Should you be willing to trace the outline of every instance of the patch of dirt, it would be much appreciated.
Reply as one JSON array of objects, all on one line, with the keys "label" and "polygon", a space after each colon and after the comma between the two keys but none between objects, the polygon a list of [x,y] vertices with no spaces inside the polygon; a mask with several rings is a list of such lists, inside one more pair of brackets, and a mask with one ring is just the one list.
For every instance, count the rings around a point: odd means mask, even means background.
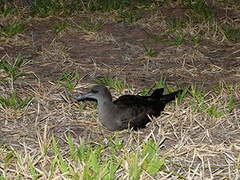
[{"label": "patch of dirt", "polygon": [[[83,31],[76,27],[76,23],[81,23],[84,19],[80,16],[67,19],[70,26],[64,31],[58,34],[54,33],[51,29],[52,25],[67,20],[59,18],[35,19],[30,20],[24,33],[9,40],[0,39],[0,56],[6,55],[13,57],[21,55],[30,60],[24,68],[29,74],[19,84],[23,84],[16,87],[23,94],[34,94],[34,101],[25,112],[1,111],[4,115],[0,131],[1,136],[0,143],[7,143],[21,148],[25,142],[32,148],[40,148],[36,139],[47,138],[53,134],[58,137],[62,144],[66,143],[64,139],[65,133],[70,133],[76,138],[96,139],[101,140],[113,134],[105,130],[97,123],[97,117],[95,108],[88,108],[89,104],[80,111],[71,100],[62,98],[70,96],[57,82],[61,74],[65,72],[79,72],[82,78],[79,84],[80,88],[85,88],[88,84],[92,84],[97,77],[115,77],[138,89],[151,86],[162,77],[166,77],[168,85],[176,88],[180,88],[194,84],[205,89],[211,89],[223,81],[229,84],[235,84],[240,82],[240,44],[223,41],[215,41],[208,39],[201,39],[198,45],[194,46],[193,42],[186,41],[179,46],[163,41],[151,42],[148,32],[158,35],[164,31],[160,19],[155,16],[132,24],[113,22],[107,22],[100,31],[96,32]],[[170,110],[170,114],[166,113],[158,119],[158,123],[151,123],[150,126],[137,134],[157,134],[158,140],[166,138],[161,150],[174,157],[177,161],[186,163],[186,159],[193,164],[198,163],[200,159],[191,159],[199,151],[199,158],[208,150],[216,153],[216,159],[211,158],[213,165],[216,161],[220,163],[228,156],[223,153],[221,157],[218,150],[214,149],[213,145],[228,146],[232,143],[239,143],[239,123],[236,117],[239,113],[237,110],[231,114],[231,120],[226,117],[220,118],[218,125],[208,121],[203,114],[197,114],[193,117],[185,117],[193,112],[186,111],[183,104],[183,110]],[[163,8],[158,11],[162,17],[172,16],[180,16],[185,13],[185,9],[177,8],[167,10]],[[148,57],[144,49],[144,45],[158,52],[156,57]],[[3,85],[4,93],[10,92],[10,87]],[[127,132],[122,134],[127,139],[131,135]],[[201,151],[198,146],[202,145],[207,148]],[[219,129],[224,128],[219,135]],[[93,120],[86,123],[86,119]],[[239,98],[236,92],[235,99]],[[186,152],[182,157],[182,151]],[[178,155],[177,149],[181,151]]]},{"label": "patch of dirt", "polygon": [[[148,43],[149,38],[145,31],[149,30],[139,25],[131,25],[123,23],[113,23],[105,25],[101,32],[93,33],[87,33],[68,30],[60,35],[57,35],[51,32],[51,26],[60,19],[52,19],[36,22],[32,22],[29,26],[23,37],[29,40],[25,46],[7,45],[3,46],[0,51],[1,56],[7,54],[13,57],[20,54],[32,60],[28,68],[32,71],[43,81],[48,81],[48,77],[53,80],[64,71],[80,71],[82,76],[90,75],[93,71],[95,74],[89,79],[85,79],[85,82],[89,82],[96,77],[108,74],[112,76],[117,76],[121,79],[124,79],[131,84],[134,83],[134,86],[142,86],[151,84],[162,76],[166,76],[169,83],[174,85],[177,80],[179,86],[194,83],[199,84],[206,83],[206,87],[217,85],[221,81],[233,83],[239,82],[239,76],[238,71],[240,64],[239,58],[240,56],[239,45],[227,45],[223,43],[219,44],[209,41],[201,41],[197,48],[193,48],[191,44],[186,43],[178,47],[164,42]],[[152,58],[145,55],[143,45],[145,44],[159,52],[157,57]],[[153,33],[157,34],[158,30]]]}]

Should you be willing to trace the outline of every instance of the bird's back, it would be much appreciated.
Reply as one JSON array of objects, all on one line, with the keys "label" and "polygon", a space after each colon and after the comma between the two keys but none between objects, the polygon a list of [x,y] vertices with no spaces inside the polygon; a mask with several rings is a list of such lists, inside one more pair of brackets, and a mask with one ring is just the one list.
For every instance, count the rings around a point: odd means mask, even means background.
[{"label": "bird's back", "polygon": [[151,96],[128,95],[123,95],[113,102],[118,108],[118,111],[123,113],[119,113],[118,116],[120,120],[122,123],[122,129],[128,128],[128,127],[136,129],[143,128],[145,127],[147,123],[151,121],[149,117],[153,116],[158,117],[164,109],[165,105],[169,102],[175,99],[175,97],[182,91],[178,91],[165,95],[163,95],[163,89],[158,89],[153,92]]},{"label": "bird's back", "polygon": [[[153,92],[151,96],[128,95],[125,95],[120,97],[116,100],[113,102],[117,107],[119,112],[123,112],[118,114],[118,117],[122,123],[122,128],[124,129],[129,127],[132,128],[136,129],[143,128],[145,127],[147,123],[151,121],[149,117],[150,116],[159,116],[161,112],[162,111],[163,111],[166,104],[168,102],[172,99],[172,96],[168,98],[163,95],[163,89],[158,89]],[[164,97],[164,101],[162,103],[161,98]]]},{"label": "bird's back", "polygon": [[150,103],[146,100],[145,99],[138,96],[129,95],[125,95],[123,96],[122,96],[118,99],[114,101],[114,103],[117,107],[119,113],[116,114],[121,123],[121,129],[131,128],[135,129],[144,128],[148,122],[150,122],[148,115],[152,114],[152,112],[153,108],[152,108]]}]

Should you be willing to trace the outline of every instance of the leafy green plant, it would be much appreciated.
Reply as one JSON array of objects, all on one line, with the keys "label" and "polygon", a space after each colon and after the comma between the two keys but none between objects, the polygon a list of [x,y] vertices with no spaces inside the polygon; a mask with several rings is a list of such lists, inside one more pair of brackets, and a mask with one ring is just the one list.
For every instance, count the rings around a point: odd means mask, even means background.
[{"label": "leafy green plant", "polygon": [[17,93],[18,92],[14,91],[13,92],[12,91],[8,97],[0,96],[0,104],[5,108],[11,108],[15,109],[15,110],[24,108],[25,107],[31,102],[33,98],[31,96],[24,98],[20,98]]},{"label": "leafy green plant", "polygon": [[41,176],[35,167],[34,168],[33,160],[32,159],[28,161],[28,164],[30,172],[31,175],[33,180],[36,180],[41,177]]},{"label": "leafy green plant", "polygon": [[[64,149],[60,146],[59,139],[52,136],[47,143],[48,147],[46,154],[44,153],[40,158],[35,158],[35,156],[27,156],[13,150],[8,150],[3,157],[4,172],[16,164],[21,167],[24,165],[25,169],[20,169],[16,174],[23,171],[28,172],[27,175],[19,175],[19,178],[31,177],[33,179],[38,179],[44,176],[48,179],[52,179],[61,175],[62,178],[67,179],[87,179],[85,180],[98,179],[107,180],[118,179],[119,175],[118,170],[125,173],[124,176],[128,174],[128,179],[136,180],[140,178],[143,172],[146,172],[150,176],[154,177],[155,174],[163,169],[165,161],[158,153],[159,146],[151,139],[150,139],[143,143],[139,144],[138,148],[129,151],[129,147],[125,147],[122,137],[114,136],[107,142],[100,142],[76,143],[71,135],[66,135],[66,141],[68,145]],[[45,165],[45,161],[41,157],[46,157],[48,164],[47,169],[47,173],[43,173],[41,166],[39,169],[39,165]],[[40,141],[41,146],[46,142]],[[8,174],[6,172],[6,178],[8,178]]]},{"label": "leafy green plant", "polygon": [[185,87],[187,88],[183,88],[183,92],[177,96],[176,101],[177,99],[177,104],[179,104],[183,102],[184,97],[186,97],[186,96],[189,92],[189,87]]},{"label": "leafy green plant", "polygon": [[[216,104],[212,99],[208,99],[206,94],[205,94],[201,91],[197,89],[195,88],[197,87],[191,87],[191,89],[189,91],[193,98],[190,103],[193,105],[194,110],[207,113],[210,116],[217,118],[221,117],[227,112],[223,110],[224,109],[219,107],[224,105],[221,104],[221,105]],[[229,109],[230,111],[232,107],[233,108],[232,104],[229,105],[230,109]],[[231,100],[230,102],[232,103]]]},{"label": "leafy green plant", "polygon": [[6,59],[6,57],[1,58],[0,65],[0,69],[2,69],[4,71],[5,75],[2,79],[3,80],[7,80],[11,86],[11,91],[8,97],[5,97],[0,95],[0,104],[5,108],[21,109],[25,107],[31,102],[33,98],[30,96],[25,98],[21,98],[14,89],[14,82],[21,77],[26,75],[26,73],[21,70],[21,67],[25,64],[26,60],[23,58],[19,56],[15,59],[14,63],[10,63],[9,60]]},{"label": "leafy green plant", "polygon": [[64,87],[70,91],[72,91],[76,88],[75,87],[80,80],[81,78],[79,73],[75,72],[66,72],[62,74],[59,79],[60,84]]},{"label": "leafy green plant", "polygon": [[62,22],[60,23],[54,24],[51,28],[53,32],[57,33],[57,34],[63,31],[69,26],[67,22]]},{"label": "leafy green plant", "polygon": [[5,167],[9,166],[7,165],[10,164],[11,161],[15,158],[15,154],[13,150],[12,150],[8,151],[8,152],[4,158],[3,160],[4,166]]},{"label": "leafy green plant", "polygon": [[113,156],[117,156],[123,148],[122,140],[117,136],[114,136],[114,137],[110,139],[109,143],[107,144],[110,150],[110,152]]},{"label": "leafy green plant", "polygon": [[58,167],[58,169],[62,174],[66,174],[66,175],[70,174],[71,175],[73,174],[73,170],[71,166],[69,166],[65,158],[62,156],[59,145],[56,139],[54,138],[56,137],[52,137],[52,145],[51,143],[52,150],[55,155],[55,157],[52,164],[51,165],[52,169],[50,170],[52,170],[51,174],[53,174],[57,169]]},{"label": "leafy green plant", "polygon": [[81,144],[77,146],[73,143],[73,140],[71,136],[67,136],[67,141],[69,149],[69,154],[72,161],[71,163],[74,164],[74,162],[77,166],[81,165],[83,170],[79,172],[75,172],[73,168],[71,168],[67,162],[69,161],[66,161],[66,157],[62,156],[59,146],[55,138],[52,139],[52,149],[55,155],[54,164],[52,164],[52,173],[53,175],[58,168],[62,174],[66,174],[69,178],[72,177],[78,177],[78,179],[103,179],[108,180],[115,179],[117,169],[118,169],[120,164],[114,159],[113,158],[105,159],[104,153],[103,155],[104,146],[100,145],[92,147],[92,146],[85,144]]},{"label": "leafy green plant", "polygon": [[165,163],[164,159],[159,156],[157,152],[158,152],[158,145],[151,139],[144,144],[143,145],[142,150],[142,154],[144,158],[143,167],[143,168],[148,174],[153,175],[159,171],[161,169],[162,169]]},{"label": "leafy green plant", "polygon": [[52,0],[35,0],[32,6],[32,13],[35,14],[36,14],[41,17],[46,17],[54,13],[54,11],[55,11],[60,8],[61,4],[56,1]]},{"label": "leafy green plant", "polygon": [[6,179],[2,173],[0,175],[0,180],[6,180]]},{"label": "leafy green plant", "polygon": [[13,85],[16,80],[21,77],[26,75],[26,73],[24,72],[22,72],[21,67],[25,64],[26,60],[23,58],[19,56],[15,59],[14,63],[10,63],[4,56],[0,61],[0,69],[4,70],[4,71],[6,75],[3,79],[7,79],[10,83],[13,90]]},{"label": "leafy green plant", "polygon": [[138,94],[141,96],[145,96],[149,95],[149,93],[150,89],[146,87],[145,87],[143,88],[142,88]]},{"label": "leafy green plant", "polygon": [[203,111],[207,109],[207,105],[204,103],[205,99],[204,93],[199,90],[195,87],[192,86],[190,90],[190,92],[193,97],[193,101],[197,101],[196,102],[195,106],[193,102],[191,103],[194,105],[194,109],[198,109],[197,108],[201,111]]},{"label": "leafy green plant", "polygon": [[132,180],[136,180],[140,179],[140,176],[142,172],[141,166],[140,161],[141,163],[141,160],[138,154],[133,153],[129,153],[127,157],[127,159],[129,166],[128,171],[129,175],[129,179]]},{"label": "leafy green plant", "polygon": [[135,180],[139,179],[141,174],[143,170],[147,172],[148,174],[152,176],[153,175],[162,169],[165,163],[164,159],[159,156],[158,153],[158,145],[151,139],[148,140],[148,141],[144,143],[139,151],[135,151],[130,153],[127,153],[125,158],[128,164],[128,169],[129,179]]},{"label": "leafy green plant", "polygon": [[158,55],[158,52],[150,48],[146,47],[146,45],[142,45],[144,46],[145,53],[147,56],[154,57]]},{"label": "leafy green plant", "polygon": [[98,84],[100,84],[105,85],[110,87],[111,88],[112,88],[120,92],[124,90],[126,87],[125,81],[124,83],[122,80],[118,80],[117,78],[101,77],[103,78],[99,78],[94,81]]},{"label": "leafy green plant", "polygon": [[227,105],[226,109],[227,113],[231,113],[233,111],[235,103],[232,95],[230,95],[227,100]]},{"label": "leafy green plant", "polygon": [[0,35],[2,36],[11,37],[16,35],[17,34],[21,33],[25,30],[26,26],[25,24],[19,23],[16,23],[12,24],[8,24],[4,26],[0,27]]},{"label": "leafy green plant", "polygon": [[224,115],[224,112],[219,109],[217,105],[210,105],[212,106],[208,106],[206,110],[206,111],[210,116],[218,118]]},{"label": "leafy green plant", "polygon": [[[0,151],[2,148],[6,149],[6,153],[5,155],[1,157],[1,160],[2,170],[4,170],[8,168],[14,160],[15,158],[15,154],[14,150],[10,149],[9,148],[4,146],[5,145],[0,145]],[[4,173],[0,173],[0,180],[7,180],[7,175]]]},{"label": "leafy green plant", "polygon": [[200,41],[199,38],[199,36],[197,35],[188,35],[190,36],[190,40],[196,45],[198,45]]},{"label": "leafy green plant", "polygon": [[155,82],[154,87],[157,88],[167,88],[166,77],[162,76],[161,77],[161,78]]},{"label": "leafy green plant", "polygon": [[183,43],[185,39],[184,35],[180,34],[178,34],[178,35],[174,37],[173,43],[178,47]]}]

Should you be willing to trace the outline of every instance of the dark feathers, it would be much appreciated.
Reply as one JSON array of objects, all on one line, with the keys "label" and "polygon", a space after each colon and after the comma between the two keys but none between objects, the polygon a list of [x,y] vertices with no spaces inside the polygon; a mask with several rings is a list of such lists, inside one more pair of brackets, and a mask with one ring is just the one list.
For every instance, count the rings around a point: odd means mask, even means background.
[{"label": "dark feathers", "polygon": [[98,85],[93,87],[89,93],[76,97],[76,99],[80,101],[84,100],[93,99],[97,100],[98,104],[99,113],[100,121],[107,129],[112,130],[121,130],[129,128],[137,129],[145,127],[147,123],[151,121],[150,117],[155,116],[153,117],[158,117],[164,109],[167,103],[171,101],[175,100],[177,95],[182,93],[182,89],[178,91],[164,95],[163,96],[164,88],[156,89],[150,96],[130,95],[124,95],[113,101],[111,95],[109,91],[105,86]]}]

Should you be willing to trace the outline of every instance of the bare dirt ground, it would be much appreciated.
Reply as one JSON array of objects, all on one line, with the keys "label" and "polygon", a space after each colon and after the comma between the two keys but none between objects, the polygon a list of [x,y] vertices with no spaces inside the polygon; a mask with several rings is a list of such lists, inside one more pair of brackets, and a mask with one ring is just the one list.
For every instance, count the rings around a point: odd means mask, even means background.
[{"label": "bare dirt ground", "polygon": [[[104,14],[89,14],[65,18],[50,17],[45,19],[35,18],[27,20],[27,29],[21,34],[9,39],[1,37],[0,42],[0,57],[7,55],[12,58],[21,55],[30,60],[23,68],[29,74],[16,83],[16,89],[23,95],[34,94],[34,99],[31,105],[24,111],[0,110],[1,114],[0,143],[9,145],[19,150],[27,146],[29,150],[39,148],[39,141],[43,141],[52,135],[57,136],[63,148],[65,146],[64,133],[69,133],[73,135],[76,141],[80,138],[86,141],[101,141],[116,133],[106,131],[97,121],[95,106],[89,102],[81,111],[69,98],[73,93],[67,92],[58,82],[59,76],[64,72],[79,72],[82,78],[78,86],[78,92],[85,91],[96,78],[105,76],[114,77],[124,81],[132,87],[135,94],[143,87],[149,87],[162,77],[166,77],[169,86],[179,88],[194,85],[208,92],[214,88],[219,87],[220,83],[238,85],[240,81],[240,44],[228,41],[217,36],[210,38],[203,36],[197,46],[189,40],[184,41],[180,46],[164,41],[151,42],[149,34],[159,34],[163,32],[166,22],[166,17],[182,16],[186,11],[176,7],[159,9],[155,14],[149,14],[135,23],[118,22]],[[172,158],[173,164],[169,165],[169,171],[174,171],[180,174],[188,174],[188,179],[199,177],[235,179],[240,178],[239,173],[240,133],[240,116],[239,105],[237,105],[232,114],[217,118],[211,118],[203,112],[195,112],[189,107],[191,103],[183,102],[180,106],[168,106],[165,112],[145,129],[138,132],[124,132],[118,134],[124,139],[128,139],[133,136],[140,137],[153,136],[157,142],[161,142],[160,150],[162,155]],[[90,16],[103,21],[105,25],[98,31],[92,32],[75,28],[83,19]],[[229,11],[221,7],[215,10],[219,20],[224,21],[228,19],[239,22],[240,16],[239,10]],[[64,21],[70,24],[64,31],[57,34],[51,30],[52,25]],[[143,44],[157,51],[158,55],[154,57],[147,56],[144,50]],[[228,97],[224,89],[217,97],[211,97],[217,101]],[[3,95],[9,91],[8,85],[2,82],[0,91]],[[234,99],[237,103],[240,99],[239,85],[234,91]],[[118,93],[114,92],[114,98],[125,92]],[[202,28],[209,31],[207,26]],[[163,177],[162,173],[159,177]]]}]

